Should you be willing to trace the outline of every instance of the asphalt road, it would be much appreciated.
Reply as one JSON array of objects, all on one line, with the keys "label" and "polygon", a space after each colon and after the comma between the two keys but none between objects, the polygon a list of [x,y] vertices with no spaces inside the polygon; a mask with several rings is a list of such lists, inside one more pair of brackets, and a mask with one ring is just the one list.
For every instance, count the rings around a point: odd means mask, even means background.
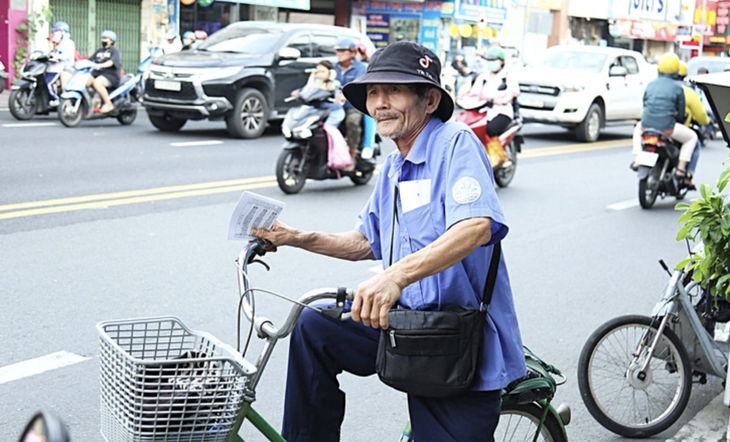
[{"label": "asphalt road", "polygon": [[[235,345],[237,290],[234,261],[242,244],[226,240],[229,217],[242,190],[249,189],[286,202],[282,221],[306,229],[341,232],[352,228],[355,218],[371,192],[373,183],[358,188],[348,181],[308,182],[301,194],[286,196],[277,188],[272,175],[282,139],[272,128],[263,139],[243,141],[228,138],[222,123],[194,122],[175,135],[156,132],[142,111],[132,127],[122,127],[114,120],[86,122],[76,129],[63,128],[53,116],[34,119],[28,124],[15,122],[7,111],[0,110],[0,317],[0,440],[15,440],[28,418],[39,408],[55,410],[67,424],[74,441],[99,441],[98,335],[94,324],[107,319],[177,315],[192,329],[204,330]],[[544,359],[562,369],[570,380],[558,390],[556,401],[570,404],[574,418],[568,429],[572,441],[622,441],[596,423],[580,401],[576,378],[577,357],[588,335],[602,323],[623,313],[649,314],[668,279],[656,261],[661,257],[672,265],[686,256],[686,246],[675,241],[677,213],[673,210],[674,200],[659,201],[652,211],[638,209],[636,176],[628,169],[630,128],[612,128],[595,145],[579,145],[562,129],[534,126],[525,128],[526,145],[513,183],[498,191],[511,231],[504,243],[524,343]],[[373,262],[347,263],[291,249],[284,249],[267,259],[271,272],[258,268],[251,274],[254,285],[296,297],[316,287],[353,286],[372,275]],[[342,441],[396,441],[408,417],[404,395],[382,386],[375,377],[363,379],[344,374],[340,380],[349,397]],[[259,386],[255,408],[277,428],[281,422],[287,341],[280,342]],[[8,382],[6,367],[63,350],[89,359],[63,367]],[[690,406],[679,423],[651,441],[666,440],[722,390],[719,380],[713,379],[706,385],[694,385]],[[714,182],[729,152],[719,140],[703,150],[696,182]],[[260,313],[280,323],[289,311],[287,302],[260,294],[256,301]],[[263,441],[246,426],[242,433],[247,441]],[[255,361],[257,342],[246,358]],[[178,144],[210,142],[206,145]]]}]

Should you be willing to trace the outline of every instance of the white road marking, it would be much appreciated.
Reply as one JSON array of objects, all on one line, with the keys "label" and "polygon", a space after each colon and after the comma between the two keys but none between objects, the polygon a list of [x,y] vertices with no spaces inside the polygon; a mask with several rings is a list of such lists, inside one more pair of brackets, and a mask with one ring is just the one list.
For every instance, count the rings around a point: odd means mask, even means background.
[{"label": "white road marking", "polygon": [[171,146],[178,147],[202,146],[211,145],[216,145],[223,144],[223,141],[217,140],[209,140],[208,141],[204,141],[182,142],[176,142],[170,143]]},{"label": "white road marking", "polygon": [[616,203],[606,206],[609,208],[607,209],[618,211],[627,209],[637,207],[639,206],[639,202],[638,199],[631,199],[633,200],[629,200]]},{"label": "white road marking", "polygon": [[17,380],[85,361],[91,358],[64,351],[60,351],[54,353],[3,367],[0,367],[0,385]]},{"label": "white road marking", "polygon": [[56,126],[57,124],[58,123],[50,122],[47,122],[43,123],[19,123],[7,124],[3,124],[2,127],[12,128],[33,127],[41,127]]}]

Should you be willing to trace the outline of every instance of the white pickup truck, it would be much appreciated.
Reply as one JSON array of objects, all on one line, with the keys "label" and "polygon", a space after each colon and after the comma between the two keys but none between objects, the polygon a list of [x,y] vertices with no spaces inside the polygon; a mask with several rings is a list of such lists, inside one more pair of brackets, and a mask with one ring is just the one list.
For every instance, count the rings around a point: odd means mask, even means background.
[{"label": "white pickup truck", "polygon": [[618,48],[583,46],[555,46],[546,50],[541,57],[520,71],[518,77],[521,92],[518,98],[521,114],[525,121],[559,125],[574,130],[578,140],[592,142],[597,140],[603,127],[613,124],[633,123],[641,118],[643,107],[642,101],[646,85],[657,76],[656,68],[648,64],[640,53]]}]

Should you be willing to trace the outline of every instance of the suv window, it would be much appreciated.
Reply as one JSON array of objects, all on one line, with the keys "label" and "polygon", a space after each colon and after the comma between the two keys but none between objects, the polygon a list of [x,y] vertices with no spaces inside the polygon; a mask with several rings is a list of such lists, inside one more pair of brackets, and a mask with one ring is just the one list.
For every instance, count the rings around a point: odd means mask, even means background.
[{"label": "suv window", "polygon": [[213,52],[227,52],[251,54],[264,54],[270,52],[282,31],[278,29],[274,29],[241,27],[227,27],[217,32],[216,32],[198,46],[198,50]]},{"label": "suv window", "polygon": [[313,35],[314,51],[314,57],[323,57],[323,58],[336,56],[336,52],[335,48],[338,40],[336,36],[332,35],[321,35]]},{"label": "suv window", "polygon": [[312,57],[312,49],[309,35],[304,35],[296,36],[286,47],[294,48],[300,51],[302,58],[308,58]]},{"label": "suv window", "polygon": [[638,64],[635,58],[630,56],[623,56],[622,55],[621,60],[622,65],[626,68],[629,74],[638,74],[639,72]]}]

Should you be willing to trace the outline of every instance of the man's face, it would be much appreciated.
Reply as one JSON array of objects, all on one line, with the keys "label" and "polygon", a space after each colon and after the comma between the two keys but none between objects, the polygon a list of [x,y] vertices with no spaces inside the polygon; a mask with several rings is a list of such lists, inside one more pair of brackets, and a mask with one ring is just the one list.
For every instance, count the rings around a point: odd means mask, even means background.
[{"label": "man's face", "polygon": [[338,49],[336,52],[338,62],[343,63],[347,63],[352,60],[353,56],[353,55],[352,51],[348,50],[344,50]]},{"label": "man's face", "polygon": [[[424,99],[420,97],[405,85],[395,84],[367,85],[367,94],[366,105],[368,112],[376,121],[380,135],[393,139],[397,139],[422,127],[424,120],[430,118],[429,113],[434,112],[440,102],[440,92],[435,89],[428,90]],[[439,95],[434,102],[434,92]]]},{"label": "man's face", "polygon": [[102,37],[101,40],[102,45],[104,48],[108,48],[111,44],[112,43],[111,39],[104,37]]}]

